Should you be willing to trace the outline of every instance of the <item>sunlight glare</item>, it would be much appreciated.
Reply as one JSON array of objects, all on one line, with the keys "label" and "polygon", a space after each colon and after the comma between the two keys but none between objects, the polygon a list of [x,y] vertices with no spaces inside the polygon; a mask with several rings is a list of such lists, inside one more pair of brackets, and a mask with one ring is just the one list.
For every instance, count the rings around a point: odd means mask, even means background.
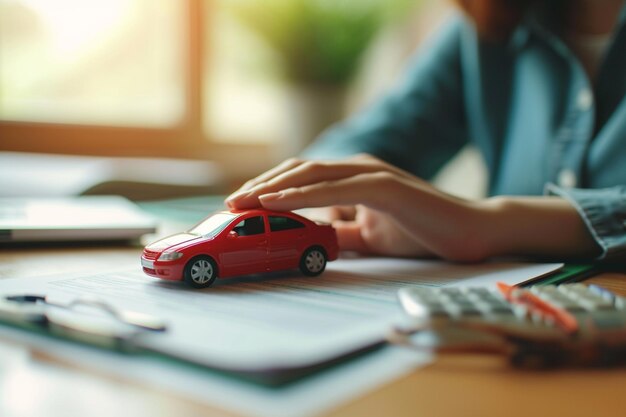
[{"label": "sunlight glare", "polygon": [[98,41],[99,37],[109,34],[109,30],[120,23],[133,3],[123,0],[57,0],[53,1],[45,0],[23,0],[23,2],[37,13],[50,36],[56,50],[65,53],[73,53]]}]

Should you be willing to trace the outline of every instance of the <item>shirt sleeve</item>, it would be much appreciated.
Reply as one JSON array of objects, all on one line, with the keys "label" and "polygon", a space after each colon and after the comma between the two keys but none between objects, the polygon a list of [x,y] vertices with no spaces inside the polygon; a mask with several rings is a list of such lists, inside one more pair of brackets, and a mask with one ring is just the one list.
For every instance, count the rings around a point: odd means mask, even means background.
[{"label": "shirt sleeve", "polygon": [[609,262],[626,262],[626,185],[600,189],[587,189],[561,188],[549,183],[546,187],[546,194],[559,196],[568,200],[578,211],[590,232],[603,251],[598,259]]},{"label": "shirt sleeve", "polygon": [[464,105],[460,46],[463,27],[467,23],[461,15],[454,15],[446,24],[417,55],[410,66],[404,81],[393,91],[377,103],[327,131],[302,154],[306,157],[315,159],[344,157],[356,153],[369,153],[421,177],[430,178],[467,143],[468,137]]}]

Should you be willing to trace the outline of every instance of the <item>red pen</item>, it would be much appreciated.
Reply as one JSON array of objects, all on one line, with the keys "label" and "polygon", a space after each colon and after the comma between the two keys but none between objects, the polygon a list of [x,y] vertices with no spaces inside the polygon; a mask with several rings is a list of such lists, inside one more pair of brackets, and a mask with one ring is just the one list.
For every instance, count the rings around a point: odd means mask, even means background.
[{"label": "red pen", "polygon": [[578,323],[575,317],[568,311],[557,307],[540,298],[531,292],[518,287],[509,285],[499,281],[497,284],[499,290],[502,294],[509,302],[525,306],[532,313],[537,313],[543,316],[552,318],[559,327],[570,334],[575,333],[578,329]]}]

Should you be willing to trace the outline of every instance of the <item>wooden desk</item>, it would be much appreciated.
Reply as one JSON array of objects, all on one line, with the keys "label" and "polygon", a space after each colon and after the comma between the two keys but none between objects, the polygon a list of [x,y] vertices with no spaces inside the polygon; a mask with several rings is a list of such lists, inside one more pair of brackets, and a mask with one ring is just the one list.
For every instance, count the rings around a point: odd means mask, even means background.
[{"label": "wooden desk", "polygon": [[[572,370],[549,372],[524,372],[511,370],[498,358],[473,356],[440,359],[433,364],[331,412],[327,416],[399,416],[543,416],[599,416],[622,415],[626,412],[626,370]],[[34,352],[0,336],[0,416],[40,417],[161,416],[228,416],[232,414],[196,403],[169,393],[138,385],[132,382],[94,373],[47,357],[44,352]],[[104,265],[138,262],[140,249],[114,246],[100,247],[0,249],[0,279],[12,277],[27,278],[55,273],[93,271]],[[604,274],[588,280],[626,296],[626,274]]]}]

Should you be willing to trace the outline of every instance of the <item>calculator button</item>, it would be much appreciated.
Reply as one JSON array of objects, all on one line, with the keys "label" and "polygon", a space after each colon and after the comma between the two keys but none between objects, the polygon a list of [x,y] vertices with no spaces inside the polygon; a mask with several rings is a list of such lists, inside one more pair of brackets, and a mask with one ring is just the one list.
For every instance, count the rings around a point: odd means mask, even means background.
[{"label": "calculator button", "polygon": [[488,302],[482,299],[478,299],[476,300],[472,300],[472,303],[478,308],[482,310],[485,310],[490,309],[491,304]]},{"label": "calculator button", "polygon": [[577,300],[580,305],[584,308],[591,311],[600,309],[604,310],[613,309],[613,303],[603,299],[598,300],[598,299],[587,297],[582,297]]},{"label": "calculator button", "polygon": [[443,288],[441,292],[443,294],[450,295],[448,296],[457,295],[462,295],[462,293],[461,289],[453,287],[451,288]]},{"label": "calculator button", "polygon": [[482,312],[475,304],[471,303],[465,303],[461,304],[458,305],[461,309],[461,314],[466,315],[480,315],[483,313]]},{"label": "calculator button", "polygon": [[609,307],[613,307],[613,300],[610,300],[603,297],[594,295],[594,296],[585,297],[583,298],[588,299],[593,301],[597,304],[603,308]]},{"label": "calculator button", "polygon": [[442,307],[427,307],[422,304],[414,304],[412,305],[404,305],[405,310],[408,315],[417,320],[423,320],[446,317],[450,316],[447,311]]},{"label": "calculator button", "polygon": [[558,300],[566,300],[576,298],[577,296],[578,295],[574,296],[570,293],[564,293],[559,291],[555,291],[555,292],[542,295],[544,297],[553,299]]},{"label": "calculator button", "polygon": [[477,288],[466,288],[466,294],[469,296],[476,296],[481,297],[488,296],[492,295],[492,291],[486,288],[479,287]]},{"label": "calculator button", "polygon": [[616,297],[614,294],[602,287],[592,284],[591,283],[588,287],[590,292],[603,298],[611,302],[614,302]]},{"label": "calculator button", "polygon": [[489,303],[506,303],[506,302],[503,297],[498,296],[491,294],[490,294],[482,297],[482,300]]},{"label": "calculator button", "polygon": [[513,313],[518,319],[522,320],[526,319],[528,315],[528,311],[526,307],[522,305],[511,305]]},{"label": "calculator button", "polygon": [[589,290],[587,286],[583,284],[579,283],[575,284],[571,284],[563,285],[559,287],[568,292],[583,293],[583,294],[588,292]]},{"label": "calculator button", "polygon": [[473,301],[467,298],[466,296],[462,295],[456,295],[454,296],[453,296],[448,299],[450,302],[462,305],[469,304],[473,304]]},{"label": "calculator button", "polygon": [[548,295],[560,293],[557,287],[555,286],[533,286],[530,291],[538,295]]},{"label": "calculator button", "polygon": [[507,305],[490,305],[490,311],[494,313],[499,314],[508,315],[513,314],[513,309],[511,306]]},{"label": "calculator button", "polygon": [[503,299],[495,298],[483,298],[483,300],[482,301],[490,305],[491,306],[510,306],[510,304]]},{"label": "calculator button", "polygon": [[493,295],[493,290],[490,290],[486,288],[480,288],[481,287],[473,289],[473,292],[482,295]]},{"label": "calculator button", "polygon": [[398,294],[402,307],[408,315],[416,319],[421,320],[432,318],[440,318],[449,316],[448,312],[440,302],[436,300],[425,301],[420,299],[420,296],[415,296],[420,293],[413,290],[415,289],[403,289]]},{"label": "calculator button", "polygon": [[472,301],[470,302],[477,303],[482,302],[482,298],[480,295],[472,293],[468,293],[467,296],[467,300]]},{"label": "calculator button", "polygon": [[489,314],[496,317],[501,318],[507,317],[511,318],[515,317],[515,313],[514,315],[513,309],[492,309]]},{"label": "calculator button", "polygon": [[589,291],[584,293],[581,292],[577,292],[572,295],[572,298],[583,298],[600,301],[605,300],[605,298],[599,295]]},{"label": "calculator button", "polygon": [[564,304],[576,304],[576,300],[566,296],[559,294],[553,294],[555,295],[544,296],[540,296],[539,298],[551,304],[555,303]]},{"label": "calculator button", "polygon": [[413,297],[414,301],[421,302],[427,304],[441,303],[441,297],[437,296],[432,296],[419,295],[421,296]]},{"label": "calculator button", "polygon": [[559,301],[550,301],[550,304],[558,308],[564,309],[571,312],[576,312],[585,311],[585,308],[576,301],[569,299],[571,300]]}]

